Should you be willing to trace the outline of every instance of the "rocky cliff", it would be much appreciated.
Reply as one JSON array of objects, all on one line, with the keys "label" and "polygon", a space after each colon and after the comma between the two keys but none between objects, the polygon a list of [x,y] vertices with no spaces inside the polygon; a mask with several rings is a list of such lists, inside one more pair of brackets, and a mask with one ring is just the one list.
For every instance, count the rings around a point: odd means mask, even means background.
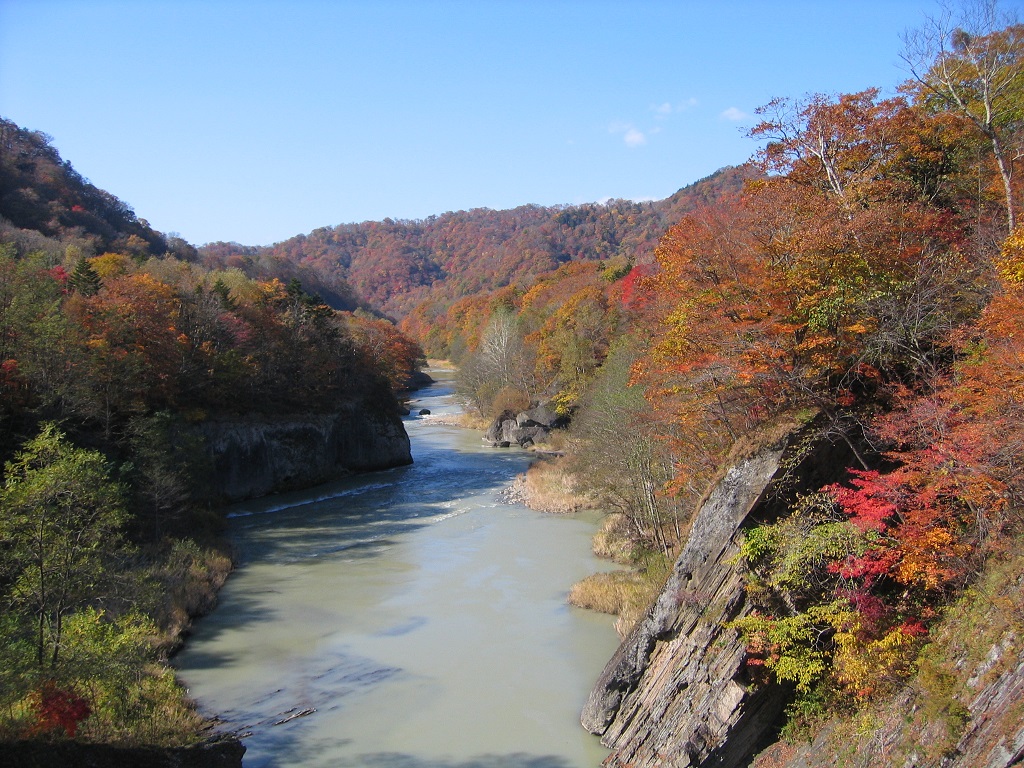
[{"label": "rocky cliff", "polygon": [[746,527],[774,519],[792,493],[834,482],[851,458],[843,445],[808,439],[797,432],[734,462],[698,508],[689,537],[661,594],[617,651],[601,675],[582,713],[582,724],[614,751],[604,763],[611,768],[712,768],[1007,768],[1024,765],[1024,570],[1024,553],[1001,559],[955,606],[934,634],[930,652],[921,659],[921,673],[894,698],[846,719],[840,717],[824,726],[811,743],[799,745],[776,742],[791,691],[779,684],[752,684],[747,675],[744,643],[726,624],[749,613],[741,567],[736,561]]},{"label": "rocky cliff", "polygon": [[745,649],[737,633],[722,625],[746,613],[742,575],[731,560],[738,553],[742,524],[766,494],[781,465],[785,444],[766,448],[732,466],[703,503],[694,520],[688,540],[661,595],[623,643],[602,674],[587,703],[581,719],[587,729],[602,736],[602,743],[614,750],[605,765],[639,768],[646,766],[739,766],[754,754],[767,730],[776,722],[786,701],[786,690],[772,685],[753,691],[745,679]]},{"label": "rocky cliff", "polygon": [[411,463],[410,443],[397,411],[367,408],[352,404],[331,414],[275,419],[266,418],[207,422],[198,427],[209,455],[212,493],[216,501],[225,502],[257,497],[275,492],[306,487],[336,479],[355,472],[378,470]]}]

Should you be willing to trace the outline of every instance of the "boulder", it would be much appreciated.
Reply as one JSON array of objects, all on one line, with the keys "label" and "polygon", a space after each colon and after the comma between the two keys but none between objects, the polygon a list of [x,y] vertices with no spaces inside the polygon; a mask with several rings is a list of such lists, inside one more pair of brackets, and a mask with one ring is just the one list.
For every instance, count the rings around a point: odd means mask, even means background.
[{"label": "boulder", "polygon": [[484,440],[492,443],[509,442],[514,442],[511,434],[512,430],[516,428],[516,414],[510,410],[506,410],[492,421],[490,425],[484,433]]},{"label": "boulder", "polygon": [[524,447],[532,446],[535,442],[543,442],[549,432],[544,427],[536,426],[518,426],[510,430],[510,435],[513,441]]},{"label": "boulder", "polygon": [[542,407],[519,413],[507,410],[495,418],[484,434],[483,439],[493,445],[498,445],[502,443],[516,444],[522,447],[526,447],[545,441],[551,429],[551,424],[557,424],[560,418],[549,409]]},{"label": "boulder", "polygon": [[421,370],[417,370],[408,376],[403,387],[406,391],[412,391],[425,388],[437,382],[428,374]]},{"label": "boulder", "polygon": [[566,419],[560,416],[552,409],[544,404],[520,413],[516,417],[517,424],[521,427],[541,427],[547,430],[551,430],[565,426]]}]

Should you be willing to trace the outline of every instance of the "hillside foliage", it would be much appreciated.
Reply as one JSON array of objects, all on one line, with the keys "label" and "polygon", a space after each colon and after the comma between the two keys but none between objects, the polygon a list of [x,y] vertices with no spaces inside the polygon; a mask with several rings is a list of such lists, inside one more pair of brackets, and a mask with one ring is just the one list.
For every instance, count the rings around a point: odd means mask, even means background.
[{"label": "hillside foliage", "polygon": [[482,209],[446,213],[421,220],[390,220],[324,227],[267,247],[246,247],[228,243],[211,243],[200,249],[209,266],[244,269],[265,260],[297,266],[327,284],[350,284],[367,308],[400,320],[417,309],[417,325],[408,327],[434,356],[447,356],[447,350],[418,332],[460,299],[512,285],[523,285],[566,262],[582,260],[597,261],[619,257],[645,261],[670,223],[698,205],[738,192],[750,168],[726,168],[662,201],[647,203],[619,200],[582,205],[547,207],[528,205],[505,211]]},{"label": "hillside foliage", "polygon": [[[329,411],[353,401],[371,412],[397,409],[396,394],[420,365],[422,350],[391,323],[365,311],[339,312],[305,289],[292,268],[261,280],[236,269],[210,270],[199,263],[197,250],[183,241],[154,232],[124,204],[81,178],[42,135],[2,121],[0,125],[0,500],[0,739],[74,737],[111,742],[172,744],[197,738],[201,725],[164,661],[190,615],[208,609],[231,564],[218,547],[219,515],[206,507],[209,478],[194,425],[208,419],[267,418]],[[251,271],[273,270],[268,262]]]},{"label": "hillside foliage", "polygon": [[[328,226],[266,248],[214,242],[199,249],[154,233],[123,204],[83,181],[39,135],[2,123],[0,201],[0,452],[6,460],[0,544],[15,553],[0,582],[9,607],[0,631],[10,728],[116,733],[121,705],[152,713],[165,706],[163,673],[150,665],[152,619],[129,609],[142,587],[87,578],[111,559],[141,559],[141,547],[183,521],[190,450],[174,441],[174,425],[221,413],[317,411],[345,397],[374,398],[403,382],[424,351],[459,364],[458,394],[481,416],[542,402],[573,422],[562,451],[579,488],[615,512],[640,561],[666,563],[684,542],[689,514],[710,489],[729,454],[799,423],[808,440],[842,445],[852,459],[831,482],[795,489],[786,505],[746,529],[741,556],[754,613],[732,625],[745,639],[751,680],[784,682],[794,688],[793,722],[865,705],[906,685],[946,610],[984,570],[1012,557],[1021,542],[1024,498],[1024,232],[1017,224],[1024,139],[1024,28],[985,17],[908,37],[912,78],[891,98],[872,88],[855,93],[777,99],[761,108],[751,135],[761,146],[747,166],[722,170],[665,201],[466,211],[413,220]],[[69,497],[90,514],[99,544],[65,569],[66,595],[40,589],[25,563],[35,562],[27,531],[34,525],[63,552]],[[202,556],[180,541],[161,569],[187,568]],[[139,683],[122,703],[109,694],[127,674]],[[100,663],[115,647],[132,669]]]},{"label": "hillside foliage", "polygon": [[640,550],[673,552],[685,534],[687,514],[709,489],[731,449],[783,424],[806,424],[812,440],[841,443],[852,458],[839,482],[800,489],[787,511],[748,530],[744,553],[755,614],[734,624],[748,642],[748,664],[755,679],[790,682],[798,689],[794,714],[855,705],[895,692],[915,671],[917,657],[948,603],[989,563],[1010,555],[1021,537],[1021,338],[1024,240],[1013,216],[1021,191],[1016,150],[1023,138],[1021,29],[952,30],[899,96],[883,98],[877,90],[776,100],[764,106],[750,135],[761,143],[741,193],[706,201],[673,223],[652,253],[620,251],[597,261],[574,260],[528,280],[453,301],[442,315],[430,301],[411,311],[402,324],[431,348],[445,349],[462,364],[461,394],[472,407],[492,416],[510,387],[527,400],[548,402],[575,420],[568,449],[580,486],[623,514]]}]

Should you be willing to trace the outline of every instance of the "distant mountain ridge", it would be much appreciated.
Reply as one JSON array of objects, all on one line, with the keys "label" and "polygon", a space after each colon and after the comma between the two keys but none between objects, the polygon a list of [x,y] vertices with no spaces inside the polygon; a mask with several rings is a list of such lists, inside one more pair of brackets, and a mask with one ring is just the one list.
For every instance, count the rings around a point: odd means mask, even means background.
[{"label": "distant mountain ridge", "polygon": [[217,241],[197,248],[177,236],[157,232],[126,203],[82,177],[51,143],[50,137],[0,117],[0,231],[9,240],[22,241],[25,253],[43,246],[40,236],[77,248],[85,257],[115,250],[139,258],[171,256],[213,269],[238,268],[252,279],[300,279],[304,288],[339,310],[364,309],[400,320],[426,301],[442,310],[459,299],[516,284],[529,285],[536,277],[571,261],[619,260],[640,263],[650,259],[655,246],[668,227],[693,210],[739,194],[745,181],[757,173],[751,166],[725,167],[660,201],[640,202],[618,199],[600,203],[549,206],[527,205],[507,210],[477,209],[445,213],[420,220],[385,220],[322,227],[269,246],[252,246]]},{"label": "distant mountain ridge", "polygon": [[139,219],[131,207],[110,193],[96,187],[74,170],[70,162],[62,159],[47,134],[22,128],[11,121],[0,117],[0,216],[17,229],[35,231],[45,236],[79,244],[82,248],[100,253],[113,250],[140,255],[161,255],[175,247],[165,236],[151,228],[144,219]]},{"label": "distant mountain ridge", "polygon": [[443,304],[481,292],[489,292],[516,282],[526,282],[569,261],[619,259],[640,262],[649,259],[659,239],[673,222],[697,208],[739,194],[745,181],[756,173],[750,166],[727,167],[682,189],[665,200],[650,202],[611,200],[607,202],[546,207],[530,205],[499,211],[483,208],[442,214],[422,220],[391,220],[323,227],[267,247],[242,246],[236,243],[209,243],[198,250],[209,267],[251,269],[261,261],[284,262],[316,275],[322,286],[334,287],[348,285],[370,308],[400,320],[425,300]]}]

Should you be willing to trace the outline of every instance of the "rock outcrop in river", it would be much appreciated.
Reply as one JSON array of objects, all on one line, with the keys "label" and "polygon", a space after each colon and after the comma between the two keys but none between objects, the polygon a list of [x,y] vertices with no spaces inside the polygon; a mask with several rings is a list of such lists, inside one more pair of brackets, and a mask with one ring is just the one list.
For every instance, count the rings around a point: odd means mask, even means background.
[{"label": "rock outcrop in river", "polygon": [[290,417],[274,420],[268,418],[208,421],[199,427],[210,457],[212,476],[209,480],[216,501],[233,501],[262,496],[270,493],[308,487],[358,472],[378,470],[411,463],[410,441],[396,410],[370,409],[353,403],[331,414]]},{"label": "rock outcrop in river", "polygon": [[564,426],[568,421],[559,415],[552,409],[541,405],[519,413],[507,410],[495,418],[484,434],[483,439],[495,447],[508,447],[513,444],[526,447],[545,441],[552,430]]}]

